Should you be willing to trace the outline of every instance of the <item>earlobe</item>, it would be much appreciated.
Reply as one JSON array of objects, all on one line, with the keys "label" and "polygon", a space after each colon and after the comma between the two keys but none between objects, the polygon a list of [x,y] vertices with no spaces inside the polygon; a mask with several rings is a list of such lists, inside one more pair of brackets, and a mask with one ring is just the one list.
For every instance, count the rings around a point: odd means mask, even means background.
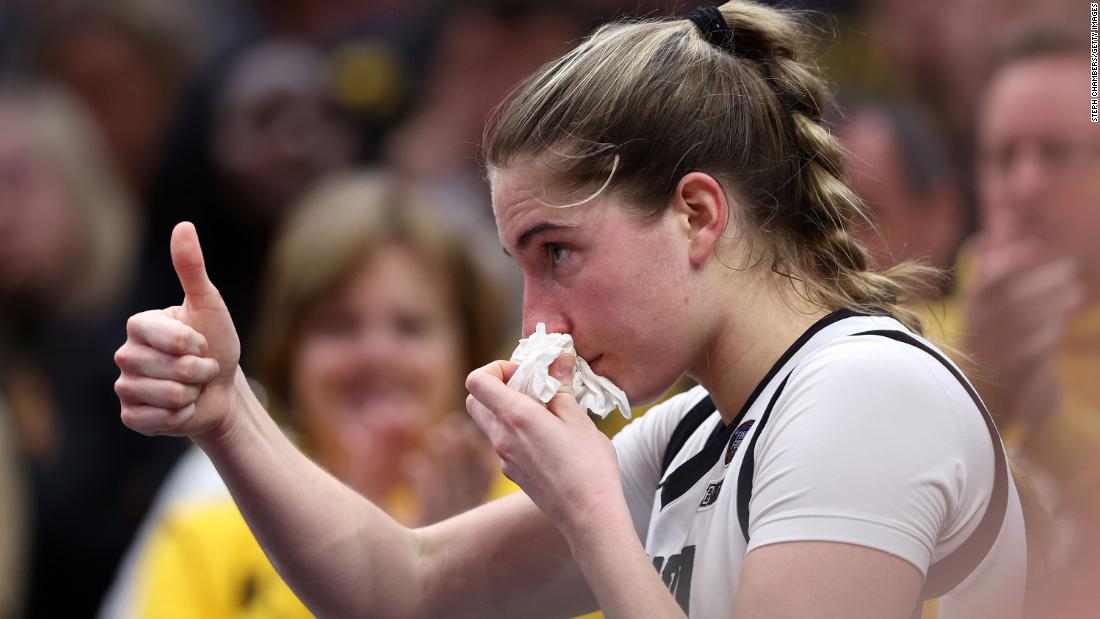
[{"label": "earlobe", "polygon": [[678,210],[690,243],[689,255],[693,265],[700,266],[715,253],[718,243],[725,229],[728,217],[728,205],[724,189],[714,177],[702,172],[691,172],[680,179],[675,191],[673,208]]}]

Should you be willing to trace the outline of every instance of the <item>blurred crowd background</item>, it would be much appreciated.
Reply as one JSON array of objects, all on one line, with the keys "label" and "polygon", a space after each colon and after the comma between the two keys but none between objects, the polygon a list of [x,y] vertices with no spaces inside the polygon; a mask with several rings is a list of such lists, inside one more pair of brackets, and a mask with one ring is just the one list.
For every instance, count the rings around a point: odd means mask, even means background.
[{"label": "blurred crowd background", "polygon": [[[462,376],[478,364],[507,355],[519,334],[520,275],[499,251],[479,156],[482,128],[495,107],[520,80],[610,18],[686,15],[698,2],[657,0],[156,0],[7,0],[0,3],[0,617],[308,617],[260,553],[208,462],[183,439],[141,437],[119,423],[114,356],[132,313],[179,304],[181,296],[168,253],[170,230],[181,219],[197,224],[210,274],[232,311],[242,338],[245,372],[296,441],[331,471],[409,525],[433,522],[512,489],[496,470],[492,453],[462,416]],[[1089,122],[1089,5],[1077,0],[808,1],[787,5],[814,11],[821,63],[839,96],[831,124],[850,153],[848,177],[878,225],[862,231],[880,268],[916,257],[946,273],[926,297],[927,331],[967,365],[1042,505],[1031,506],[1029,617],[1095,617],[1100,607],[1100,269],[1100,126]]]}]

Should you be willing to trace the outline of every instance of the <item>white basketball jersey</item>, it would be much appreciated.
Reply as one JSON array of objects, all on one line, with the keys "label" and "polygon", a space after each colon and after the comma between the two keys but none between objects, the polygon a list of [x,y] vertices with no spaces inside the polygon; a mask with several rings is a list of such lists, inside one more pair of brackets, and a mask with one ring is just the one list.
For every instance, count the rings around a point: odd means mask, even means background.
[{"label": "white basketball jersey", "polygon": [[[916,565],[932,581],[939,576],[944,590],[937,591],[941,618],[1015,617],[1022,603],[1025,564],[1022,511],[996,435],[961,375],[937,351],[892,318],[841,311],[822,319],[789,348],[756,388],[731,425],[725,425],[701,386],[667,401],[624,429],[615,439],[626,497],[636,527],[655,568],[689,618],[732,618],[743,559],[753,548],[782,541],[833,541],[867,546],[894,554]],[[959,557],[976,549],[981,553],[958,573]],[[987,523],[979,527],[988,505],[993,506]],[[739,505],[739,490],[747,493]]]}]

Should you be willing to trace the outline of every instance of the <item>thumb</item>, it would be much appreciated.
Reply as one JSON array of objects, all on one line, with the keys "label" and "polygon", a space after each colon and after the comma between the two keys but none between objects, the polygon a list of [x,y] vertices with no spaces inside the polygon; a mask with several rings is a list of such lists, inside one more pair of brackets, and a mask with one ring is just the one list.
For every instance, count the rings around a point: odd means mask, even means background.
[{"label": "thumb", "polygon": [[574,414],[579,410],[574,394],[573,383],[573,378],[576,361],[575,355],[569,354],[563,354],[554,361],[549,368],[549,375],[561,382],[559,389],[547,404],[548,409],[552,411],[556,416],[563,418],[567,415]]},{"label": "thumb", "polygon": [[173,230],[170,247],[173,265],[184,292],[186,300],[201,308],[218,309],[224,307],[224,302],[207,275],[203,256],[196,229],[191,222],[180,222]]}]

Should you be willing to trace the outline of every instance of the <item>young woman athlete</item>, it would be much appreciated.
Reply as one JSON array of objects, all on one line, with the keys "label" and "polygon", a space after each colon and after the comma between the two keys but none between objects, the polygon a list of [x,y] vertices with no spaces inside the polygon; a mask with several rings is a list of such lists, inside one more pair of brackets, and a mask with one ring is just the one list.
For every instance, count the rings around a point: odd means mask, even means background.
[{"label": "young woman athlete", "polygon": [[[738,0],[694,13],[688,20],[631,22],[607,26],[529,79],[489,130],[486,155],[500,239],[525,272],[524,332],[541,320],[552,331],[572,333],[578,353],[637,402],[653,399],[686,372],[701,386],[656,408],[608,442],[564,389],[546,406],[505,386],[516,366],[500,360],[469,374],[467,408],[503,458],[506,473],[526,491],[426,528],[405,529],[298,453],[271,422],[247,387],[228,310],[206,275],[195,229],[177,226],[170,249],[186,296],[182,306],[135,315],[120,355],[122,421],[145,434],[188,435],[212,457],[262,546],[302,600],[321,616],[433,617],[566,616],[599,607],[610,617],[909,617],[937,605],[940,617],[1011,617],[1019,611],[1025,567],[1022,513],[996,429],[958,368],[915,333],[915,319],[902,305],[910,269],[875,275],[851,232],[860,204],[841,180],[840,150],[821,122],[828,95],[799,49],[803,34],[796,16]],[[573,364],[562,358],[553,369],[563,379]]]}]

